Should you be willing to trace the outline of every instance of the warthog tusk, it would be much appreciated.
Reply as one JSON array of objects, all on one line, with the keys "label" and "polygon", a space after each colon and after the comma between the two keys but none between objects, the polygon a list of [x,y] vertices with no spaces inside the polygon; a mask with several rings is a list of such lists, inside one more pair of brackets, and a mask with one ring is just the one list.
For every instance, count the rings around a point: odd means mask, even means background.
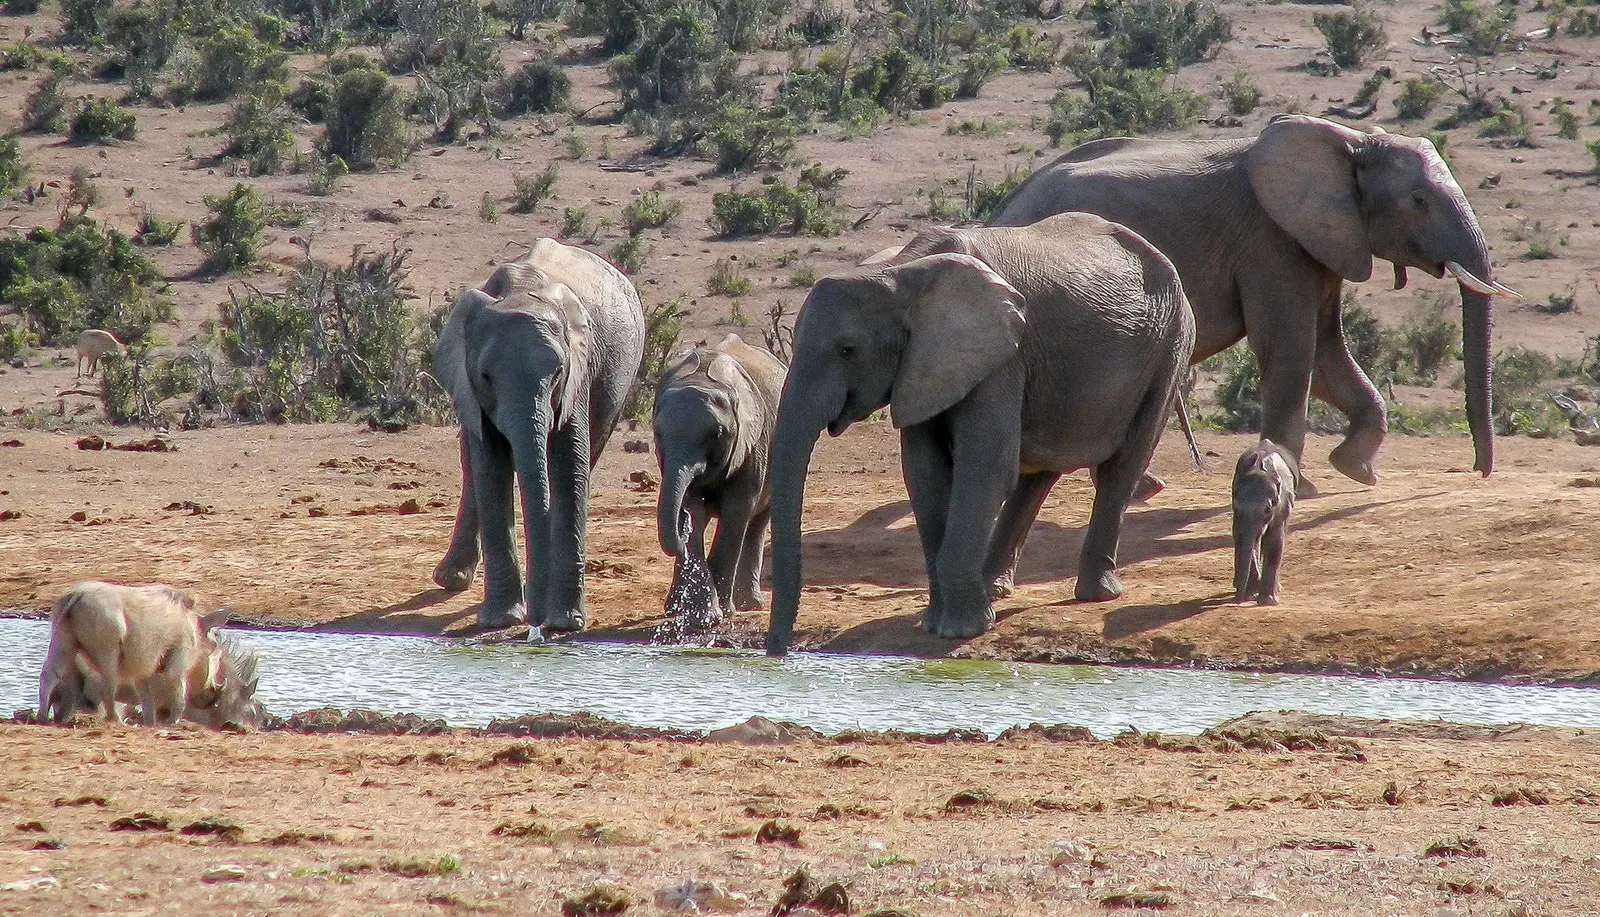
[{"label": "warthog tusk", "polygon": [[1524,298],[1521,294],[1497,282],[1491,281],[1485,281],[1477,277],[1456,262],[1450,261],[1444,265],[1447,271],[1464,286],[1476,292],[1487,295],[1497,295],[1513,299],[1520,300]]}]

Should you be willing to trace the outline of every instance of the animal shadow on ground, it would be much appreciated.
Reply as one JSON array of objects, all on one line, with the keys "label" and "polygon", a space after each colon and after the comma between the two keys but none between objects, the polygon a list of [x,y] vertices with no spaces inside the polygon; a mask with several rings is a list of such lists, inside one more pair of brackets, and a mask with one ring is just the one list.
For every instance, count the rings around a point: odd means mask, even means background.
[{"label": "animal shadow on ground", "polygon": [[[927,633],[921,629],[922,609],[915,612],[873,619],[842,631],[815,648],[822,651],[868,655],[906,655],[924,657],[947,655],[953,649],[965,644],[968,640],[950,640]],[[1024,608],[996,609],[996,624],[1028,609]]]},{"label": "animal shadow on ground", "polygon": [[1128,606],[1112,609],[1103,616],[1102,635],[1106,640],[1114,640],[1132,636],[1184,620],[1210,609],[1235,603],[1232,590],[1226,593],[1200,599],[1183,600],[1175,603]]},{"label": "animal shadow on ground", "polygon": [[[436,588],[425,590],[403,601],[386,606],[367,609],[325,622],[314,627],[314,631],[342,633],[393,633],[420,634],[450,631],[455,635],[466,635],[479,632],[475,623],[477,605],[472,605],[452,614],[444,615],[416,613],[448,601],[459,594]],[[463,620],[473,620],[473,624],[464,628],[459,626]]]}]

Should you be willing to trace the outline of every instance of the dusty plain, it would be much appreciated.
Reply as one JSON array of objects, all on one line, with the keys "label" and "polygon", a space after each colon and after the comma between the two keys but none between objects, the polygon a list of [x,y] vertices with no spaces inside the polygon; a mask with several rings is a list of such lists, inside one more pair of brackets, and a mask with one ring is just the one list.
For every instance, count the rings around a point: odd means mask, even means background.
[{"label": "dusty plain", "polygon": [[[890,907],[927,915],[1104,913],[1125,891],[1165,897],[1179,914],[1600,914],[1599,778],[1593,737],[1572,731],[1424,729],[1288,717],[1265,724],[1294,734],[1351,735],[1360,748],[1318,741],[1311,750],[1249,750],[1205,740],[1195,750],[1024,737],[985,744],[874,740],[745,747],[659,740],[203,733],[189,729],[0,727],[0,913],[560,913],[562,898],[611,882],[651,913],[651,891],[697,877],[747,897],[742,913],[767,913],[798,866],[847,888],[855,913]],[[1169,489],[1129,514],[1122,546],[1124,598],[1101,606],[1070,599],[1090,486],[1082,474],[1063,481],[1042,514],[996,628],[982,638],[951,645],[915,631],[925,585],[890,426],[874,422],[820,445],[809,486],[802,645],[817,650],[1055,661],[1089,660],[1574,683],[1600,680],[1595,592],[1600,573],[1600,452],[1565,439],[1502,438],[1494,477],[1472,475],[1466,438],[1390,436],[1375,489],[1336,477],[1324,460],[1335,439],[1312,437],[1306,467],[1324,494],[1299,506],[1285,564],[1285,604],[1267,609],[1229,603],[1228,471],[1247,437],[1201,432],[1207,468],[1195,471],[1172,436],[1157,459]],[[453,429],[377,433],[349,424],[171,430],[175,453],[79,451],[78,438],[145,439],[150,432],[101,425],[95,397],[71,394],[73,370],[42,350],[0,379],[0,464],[0,548],[0,607],[36,615],[72,580],[88,577],[183,584],[259,626],[467,636],[479,590],[444,594],[428,581],[449,535],[458,479]],[[552,54],[572,70],[581,117],[570,129],[601,154],[570,161],[557,122],[507,121],[505,137],[422,147],[400,167],[353,177],[340,195],[312,198],[294,174],[253,180],[278,203],[304,209],[314,257],[341,262],[352,249],[406,248],[419,308],[446,301],[534,236],[556,234],[564,205],[615,219],[635,192],[658,187],[687,205],[676,226],[647,233],[651,251],[637,280],[647,303],[688,296],[689,341],[737,329],[757,337],[770,306],[798,307],[794,265],[826,274],[930,224],[928,189],[958,197],[972,166],[988,181],[1054,156],[1035,123],[1067,76],[1005,71],[980,94],[844,142],[832,128],[800,138],[799,159],[846,168],[847,232],[835,239],[714,240],[705,225],[712,192],[756,181],[716,176],[698,159],[651,160],[602,102],[614,94],[590,40],[541,29],[527,42],[502,42],[506,66]],[[1556,138],[1548,103],[1564,97],[1582,114],[1599,96],[1600,38],[1557,36],[1501,57],[1484,79],[1528,111],[1534,145],[1504,148],[1465,127],[1449,131],[1448,154],[1494,249],[1497,277],[1530,297],[1496,312],[1497,341],[1577,358],[1600,329],[1600,194],[1583,141]],[[1246,68],[1266,98],[1237,128],[1200,124],[1183,137],[1245,136],[1285,107],[1320,113],[1382,64],[1403,78],[1454,65],[1450,49],[1410,41],[1438,18],[1438,4],[1378,3],[1390,44],[1369,66],[1328,79],[1303,68],[1321,45],[1307,4],[1224,3],[1235,33],[1217,59],[1182,69],[1178,83],[1204,93]],[[190,221],[238,179],[211,161],[227,105],[139,106],[140,138],[108,149],[24,136],[36,179],[59,182],[85,164],[103,191],[94,216],[131,231],[140,207]],[[655,459],[620,449],[646,429],[618,431],[596,477],[590,529],[590,639],[645,640],[657,623],[671,568],[656,546],[653,492],[633,479]],[[168,340],[185,341],[240,282],[278,290],[303,251],[289,231],[272,231],[263,268],[242,278],[206,278],[189,243],[155,252],[179,308]],[[554,204],[484,223],[476,202],[557,160],[562,173]],[[1356,298],[1390,324],[1449,287],[1414,274],[1411,288],[1392,292],[1381,269]],[[706,292],[705,277],[719,259],[736,259],[755,288],[738,303]],[[0,220],[20,228],[55,223],[60,197],[5,204]],[[0,17],[0,42],[50,34],[58,23],[50,4],[40,16]],[[0,73],[0,116],[11,124],[39,72]],[[738,645],[758,642],[765,615],[742,614],[720,636]],[[1409,407],[1459,404],[1459,390],[1399,389]],[[110,831],[110,822],[142,811],[166,818],[172,830]],[[797,827],[801,846],[755,843],[766,821]],[[208,816],[237,825],[220,836],[176,830]],[[1569,290],[1577,310],[1550,316],[1532,307]],[[1392,118],[1392,86],[1370,124],[1415,133]],[[239,865],[238,881],[201,882],[210,868]],[[120,87],[85,79],[72,92],[115,96]],[[775,83],[787,54],[762,51]],[[1543,13],[1524,12],[1519,30],[1543,26]],[[1558,257],[1525,258],[1536,241]],[[49,874],[56,885],[10,887]]]}]

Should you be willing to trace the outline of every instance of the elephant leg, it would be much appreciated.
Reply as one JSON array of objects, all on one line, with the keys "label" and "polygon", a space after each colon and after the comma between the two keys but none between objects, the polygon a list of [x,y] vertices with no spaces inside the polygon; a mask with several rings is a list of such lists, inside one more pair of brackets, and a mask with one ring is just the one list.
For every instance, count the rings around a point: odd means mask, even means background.
[{"label": "elephant leg", "polygon": [[737,611],[758,610],[764,606],[760,593],[765,535],[770,516],[770,509],[760,509],[752,514],[747,524],[738,567],[733,583],[732,608]]},{"label": "elephant leg", "polygon": [[1156,380],[1131,419],[1127,440],[1119,451],[1095,467],[1096,491],[1081,553],[1075,596],[1079,601],[1106,601],[1122,595],[1122,585],[1116,573],[1117,555],[1123,518],[1135,490],[1152,458],[1176,394],[1178,369],[1170,378]]},{"label": "elephant leg", "polygon": [[1273,521],[1266,529],[1261,546],[1261,561],[1257,599],[1260,605],[1276,605],[1279,601],[1279,571],[1281,563],[1287,526],[1286,519]]},{"label": "elephant leg", "polygon": [[983,562],[995,533],[995,522],[1005,505],[1006,497],[1016,490],[1020,448],[1020,428],[1011,436],[997,435],[993,423],[983,423],[978,430],[959,433],[953,445],[953,475],[949,509],[936,567],[943,600],[943,618],[936,633],[941,637],[961,639],[980,635],[995,621]]},{"label": "elephant leg", "polygon": [[736,493],[724,493],[721,502],[722,511],[709,558],[709,565],[717,598],[717,616],[733,609],[735,585],[738,572],[741,568],[741,558],[752,514],[749,500]]},{"label": "elephant leg", "polygon": [[508,627],[527,620],[522,579],[515,553],[512,450],[510,442],[495,428],[485,424],[482,437],[467,437],[470,476],[473,484],[473,501],[478,510],[484,569],[484,598],[478,609],[478,622],[483,628],[494,629]]},{"label": "elephant leg", "polygon": [[990,599],[1002,598],[1013,594],[1015,570],[1032,525],[1050,491],[1061,476],[1059,472],[1038,472],[1021,475],[1015,489],[1007,499],[995,526],[984,568]]},{"label": "elephant leg", "polygon": [[943,540],[952,484],[952,468],[948,450],[939,431],[934,429],[939,423],[938,419],[902,430],[902,469],[924,556],[929,589],[929,603],[924,613],[923,629],[937,634],[943,626],[944,606],[941,584],[937,575],[938,561]]},{"label": "elephant leg", "polygon": [[1386,434],[1387,422],[1385,405],[1379,392],[1349,352],[1343,332],[1337,299],[1330,305],[1325,302],[1320,318],[1316,349],[1315,369],[1311,379],[1312,393],[1348,416],[1349,425],[1345,438],[1330,454],[1330,465],[1346,476],[1365,485],[1376,485],[1375,457]]},{"label": "elephant leg", "polygon": [[453,592],[463,591],[471,585],[480,558],[479,539],[479,521],[467,441],[468,435],[464,429],[458,437],[462,475],[462,485],[457,514],[448,550],[433,572],[433,581],[443,589]]},{"label": "elephant leg", "polygon": [[547,629],[558,631],[580,631],[586,624],[585,579],[587,533],[587,507],[590,485],[590,443],[587,417],[575,417],[550,436],[550,512],[549,554],[544,560],[547,566],[546,596],[540,621]]}]

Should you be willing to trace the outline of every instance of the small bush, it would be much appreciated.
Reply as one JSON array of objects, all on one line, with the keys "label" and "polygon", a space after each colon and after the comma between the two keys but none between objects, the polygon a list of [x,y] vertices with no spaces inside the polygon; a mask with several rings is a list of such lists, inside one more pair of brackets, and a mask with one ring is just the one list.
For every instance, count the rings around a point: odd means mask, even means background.
[{"label": "small bush", "polygon": [[791,31],[807,44],[827,44],[838,38],[846,28],[847,20],[845,12],[837,7],[829,0],[813,0],[812,4],[798,16],[790,27]]},{"label": "small bush", "polygon": [[611,261],[621,270],[630,275],[636,275],[642,271],[650,249],[642,235],[627,235],[612,246],[608,253]]},{"label": "small bush", "polygon": [[1557,98],[1551,102],[1550,109],[1551,117],[1557,128],[1557,136],[1563,139],[1574,140],[1579,139],[1579,119],[1569,103],[1565,99]]},{"label": "small bush", "polygon": [[69,216],[56,231],[37,227],[25,235],[0,238],[0,300],[9,304],[35,339],[49,346],[63,343],[85,328],[98,327],[112,331],[129,344],[142,340],[155,324],[172,319],[172,306],[161,291],[165,284],[162,272],[122,234],[87,217]]},{"label": "small bush", "polygon": [[68,127],[68,99],[64,91],[66,76],[60,72],[51,72],[26,99],[21,120],[22,131],[29,133],[63,133]]},{"label": "small bush", "polygon": [[1400,380],[1426,385],[1433,384],[1446,361],[1452,357],[1460,343],[1461,337],[1459,327],[1449,316],[1444,302],[1435,300],[1432,304],[1409,315],[1395,331],[1396,366],[1410,370],[1409,377]]},{"label": "small bush", "polygon": [[1570,287],[1563,291],[1553,292],[1547,297],[1547,302],[1543,304],[1535,304],[1534,308],[1541,313],[1549,315],[1557,315],[1573,313],[1577,312],[1575,290]]},{"label": "small bush", "polygon": [[1357,67],[1373,53],[1385,48],[1387,37],[1381,21],[1372,11],[1363,9],[1314,14],[1313,23],[1326,40],[1330,55],[1335,65],[1347,69]]},{"label": "small bush", "polygon": [[15,138],[0,139],[0,197],[8,196],[23,186],[27,181],[31,168],[23,155],[19,141]]},{"label": "small bush", "polygon": [[173,243],[184,224],[181,220],[167,221],[145,211],[140,217],[137,230],[132,241],[136,244],[148,247],[164,247]]},{"label": "small bush", "polygon": [[332,86],[328,81],[319,77],[304,77],[289,94],[286,101],[290,108],[307,121],[311,123],[321,123],[325,121],[333,106]]},{"label": "small bush", "polygon": [[207,269],[220,273],[232,272],[255,264],[262,234],[269,220],[269,207],[254,186],[239,183],[224,196],[206,195],[203,200],[211,216],[193,227],[191,232],[194,243],[207,255]]},{"label": "small bush", "polygon": [[718,108],[709,133],[701,144],[703,153],[716,163],[717,172],[728,173],[768,167],[780,168],[787,163],[794,150],[796,132],[792,117],[781,106],[758,111],[735,106]]},{"label": "small bush", "polygon": [[625,401],[623,416],[637,420],[647,419],[652,411],[656,382],[671,356],[677,351],[685,314],[681,298],[645,308],[645,344],[643,356],[633,385]]},{"label": "small bush", "polygon": [[111,99],[100,98],[86,100],[80,105],[70,124],[69,139],[75,143],[106,143],[114,140],[129,141],[135,138],[138,120],[133,112],[120,106]]},{"label": "small bush", "polygon": [[78,165],[70,172],[65,197],[65,207],[78,207],[80,217],[87,215],[88,211],[100,201],[99,189],[88,169],[82,165]]},{"label": "small bush", "polygon": [[37,13],[40,8],[40,0],[5,0],[0,6],[6,14],[15,16],[30,15]]},{"label": "small bush", "polygon": [[537,175],[529,175],[522,173],[513,173],[513,200],[511,211],[517,213],[532,213],[540,203],[552,196],[559,177],[559,171],[553,162]]},{"label": "small bush", "polygon": [[714,264],[707,280],[707,290],[710,295],[741,296],[748,294],[753,287],[749,278],[744,276],[730,260],[718,259]]},{"label": "small bush", "polygon": [[1462,50],[1474,56],[1493,56],[1515,44],[1519,37],[1516,29],[1517,5],[1513,2],[1494,2],[1490,0],[1444,0],[1440,21],[1446,31],[1458,34],[1463,38]]},{"label": "small bush", "polygon": [[570,75],[560,66],[545,60],[527,63],[502,79],[496,91],[503,116],[508,117],[529,114],[548,114],[570,111],[572,106],[572,81]]},{"label": "small bush", "polygon": [[1027,71],[1046,72],[1053,70],[1060,58],[1064,37],[1060,35],[1051,35],[1034,24],[1019,24],[1012,27],[1005,35],[1006,56],[1011,66]]},{"label": "small bush", "polygon": [[566,207],[563,213],[563,221],[559,235],[564,238],[584,238],[589,234],[588,213],[584,208],[572,207]]},{"label": "small bush", "polygon": [[1557,376],[1557,363],[1547,354],[1519,345],[1514,345],[1503,350],[1494,357],[1492,367],[1492,401],[1496,408],[1497,431],[1502,435],[1511,435],[1535,427],[1549,425],[1544,416],[1550,412],[1546,389]]},{"label": "small bush", "polygon": [[1524,112],[1518,108],[1505,105],[1479,123],[1479,137],[1505,141],[1507,146],[1522,146],[1529,145],[1530,131]]},{"label": "small bush", "polygon": [[287,93],[283,84],[271,82],[260,85],[233,106],[223,128],[228,140],[223,153],[246,161],[251,175],[273,174],[281,171],[294,145],[294,136],[290,130],[290,116],[285,102]]},{"label": "small bush", "polygon": [[269,41],[273,36],[271,24],[280,21],[270,17],[262,17],[252,25],[230,25],[198,41],[198,65],[190,89],[195,97],[204,100],[225,100],[243,89],[269,81],[286,83],[289,75],[288,55],[277,48],[277,42]]},{"label": "small bush", "polygon": [[1099,137],[1134,135],[1180,128],[1192,124],[1204,110],[1204,100],[1186,89],[1166,87],[1166,74],[1153,70],[1111,70],[1095,68],[1081,74],[1088,86],[1087,94],[1063,89],[1051,102],[1050,113],[1043,128],[1052,145],[1058,146],[1067,139],[1075,143]]},{"label": "small bush", "polygon": [[20,323],[0,322],[0,362],[9,362],[25,354],[28,349],[37,343],[31,332]]},{"label": "small bush", "polygon": [[651,190],[643,193],[624,208],[622,214],[623,223],[630,235],[636,235],[650,228],[665,228],[673,224],[684,209],[684,203],[680,200],[663,197],[660,192]]},{"label": "small bush", "polygon": [[499,203],[489,192],[484,192],[481,198],[479,211],[480,219],[484,222],[493,224],[499,222],[501,214]]},{"label": "small bush", "polygon": [[1256,357],[1246,344],[1241,342],[1206,361],[1220,369],[1222,376],[1213,395],[1219,412],[1210,419],[1222,429],[1237,432],[1257,432],[1261,429],[1262,411],[1260,396],[1260,373]]},{"label": "small bush", "polygon": [[398,89],[385,73],[358,67],[339,75],[333,84],[332,107],[326,127],[325,145],[328,153],[338,157],[352,169],[363,170],[372,168],[381,160],[399,161],[406,153],[404,110]]},{"label": "small bush", "polygon": [[705,84],[712,64],[722,53],[707,27],[694,10],[686,7],[677,7],[645,21],[643,39],[627,54],[619,55],[607,65],[621,98],[624,113],[649,113],[690,100]]},{"label": "small bush", "polygon": [[833,236],[841,232],[842,224],[836,212],[836,198],[831,189],[821,189],[806,180],[805,175],[792,187],[781,181],[768,185],[759,193],[732,191],[718,192],[713,195],[713,213],[709,223],[718,236],[725,238],[773,233],[781,230],[797,235]]},{"label": "small bush", "polygon": [[344,159],[335,153],[325,158],[319,157],[313,160],[309,172],[308,192],[318,196],[327,196],[338,190],[350,170]]},{"label": "small bush", "polygon": [[113,0],[60,0],[61,40],[64,44],[83,47],[92,45],[102,37],[106,23],[113,10]]},{"label": "small bush", "polygon": [[1239,69],[1230,80],[1222,84],[1220,94],[1232,115],[1241,116],[1251,113],[1259,106],[1262,97],[1261,93],[1252,80],[1248,71]]},{"label": "small bush", "polygon": [[561,144],[568,157],[573,161],[580,161],[586,156],[589,150],[587,141],[580,135],[574,132],[570,132],[562,137]]},{"label": "small bush", "polygon": [[147,98],[155,95],[157,78],[165,67],[177,46],[181,33],[175,20],[178,14],[176,4],[158,3],[148,7],[141,5],[116,10],[109,18],[105,31],[105,43],[111,52],[103,68],[110,76],[119,76],[127,81],[130,93],[134,98]]},{"label": "small bush", "polygon": [[580,34],[597,35],[602,38],[602,50],[611,54],[618,54],[633,46],[641,39],[646,27],[646,20],[674,6],[670,0],[575,0],[570,23],[574,31]]},{"label": "small bush", "polygon": [[1107,40],[1104,52],[1108,64],[1117,62],[1129,70],[1152,69],[1174,71],[1180,66],[1212,58],[1231,35],[1231,21],[1210,2],[1174,0],[1091,0],[1078,11],[1079,19],[1090,20],[1094,34]]},{"label": "small bush", "polygon": [[954,92],[955,98],[976,98],[984,85],[1008,66],[1009,60],[1003,47],[991,42],[981,42],[976,49],[962,56],[958,62]]},{"label": "small bush", "polygon": [[1419,78],[1409,78],[1404,81],[1395,103],[1396,117],[1403,121],[1418,120],[1427,116],[1432,110],[1444,92],[1444,85],[1432,76]]}]

